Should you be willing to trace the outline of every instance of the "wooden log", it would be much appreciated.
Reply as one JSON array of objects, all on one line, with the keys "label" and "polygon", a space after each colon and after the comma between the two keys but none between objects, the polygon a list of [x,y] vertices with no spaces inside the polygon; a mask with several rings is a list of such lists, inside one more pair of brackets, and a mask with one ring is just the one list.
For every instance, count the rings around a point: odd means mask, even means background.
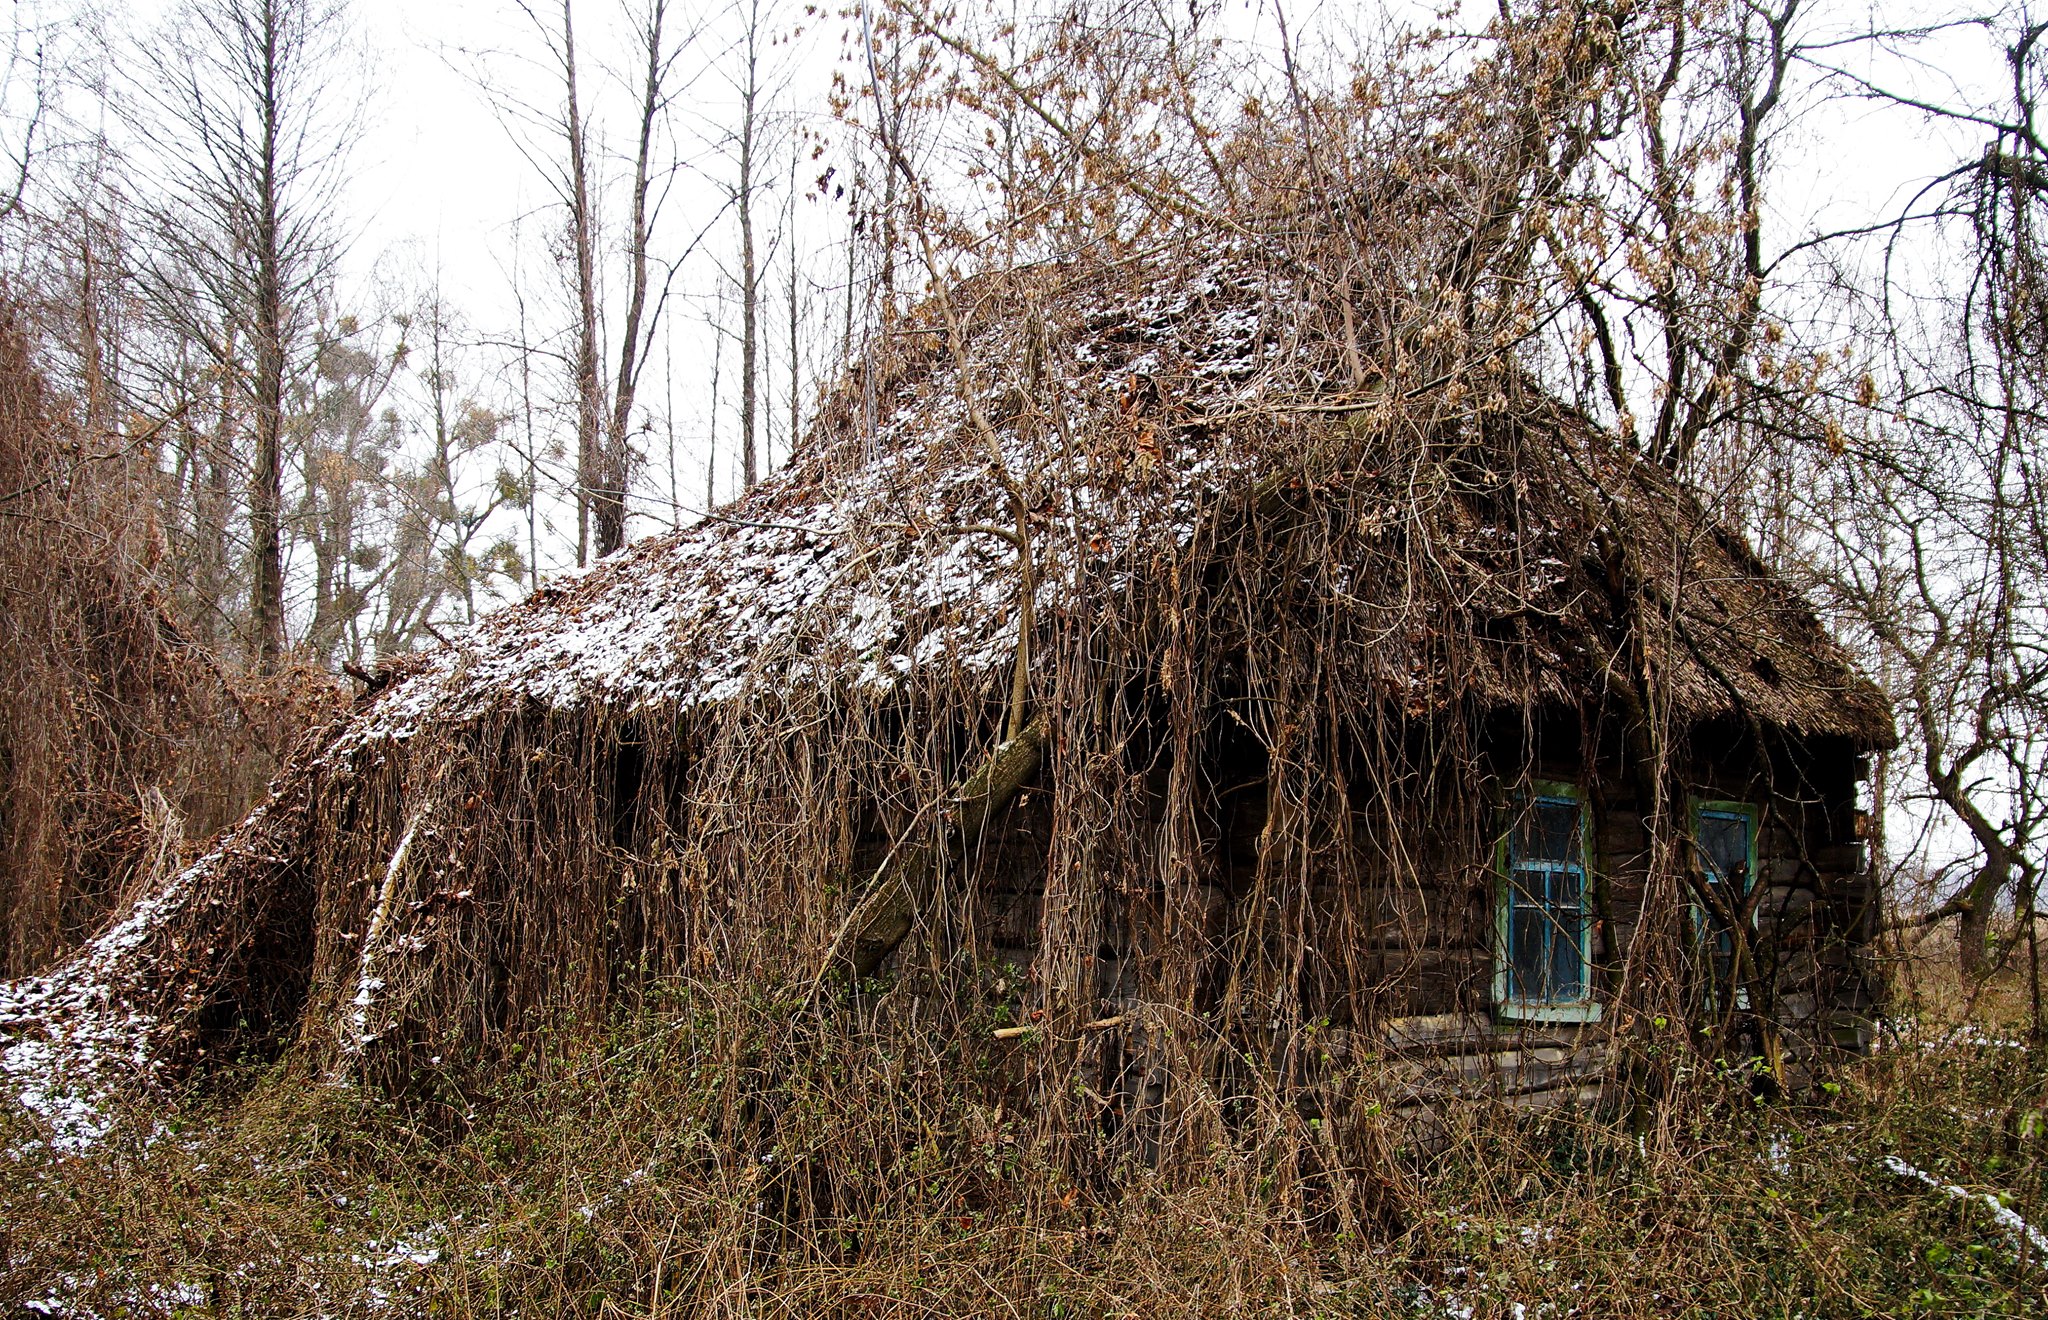
[{"label": "wooden log", "polygon": [[1395,1055],[1418,1056],[1467,1052],[1488,1052],[1502,1047],[1571,1049],[1580,1047],[1589,1034],[1582,1023],[1523,1021],[1496,1021],[1487,1013],[1460,1012],[1395,1018],[1385,1023],[1381,1048]]},{"label": "wooden log", "polygon": [[1809,918],[1817,897],[1812,889],[1799,886],[1773,885],[1766,893],[1760,904],[1760,915],[1785,921]]},{"label": "wooden log", "polygon": [[995,749],[977,769],[949,795],[944,829],[924,833],[920,841],[900,840],[883,861],[867,890],[836,934],[820,970],[819,981],[836,969],[847,970],[855,980],[870,975],[907,937],[936,882],[943,850],[958,841],[970,846],[982,836],[991,817],[1009,804],[1042,765],[1047,733],[1046,717],[1040,715]]},{"label": "wooden log", "polygon": [[1384,1082],[1394,1094],[1394,1104],[1507,1097],[1577,1085],[1604,1076],[1610,1066],[1612,1053],[1604,1043],[1590,1043],[1577,1047],[1547,1047],[1445,1056],[1425,1061],[1391,1062],[1384,1075]]},{"label": "wooden log", "polygon": [[[1427,1099],[1395,1106],[1388,1110],[1388,1115],[1407,1139],[1439,1148],[1451,1139],[1451,1130],[1446,1111],[1451,1102],[1439,1099]],[[1489,1098],[1494,1102],[1510,1109],[1527,1112],[1541,1112],[1568,1108],[1591,1109],[1600,1103],[1603,1090],[1601,1083],[1575,1086],[1569,1084],[1550,1089]],[[1455,1103],[1476,1103],[1476,1098],[1466,1098]]]},{"label": "wooden log", "polygon": [[1450,947],[1368,951],[1358,958],[1358,966],[1371,992],[1377,1013],[1393,1018],[1450,1013],[1478,1008],[1483,988],[1484,953],[1475,946]]},{"label": "wooden log", "polygon": [[1385,1029],[1385,1040],[1388,1047],[1396,1051],[1419,1051],[1438,1052],[1449,1046],[1495,1039],[1494,1023],[1485,1014],[1465,1013],[1445,1013],[1398,1018],[1388,1022]]},{"label": "wooden log", "polygon": [[1427,890],[1415,884],[1368,888],[1358,901],[1362,917],[1369,923],[1365,933],[1374,948],[1391,951],[1424,949],[1471,943],[1485,918],[1471,890],[1447,883]]},{"label": "wooden log", "polygon": [[1603,1088],[1598,1084],[1573,1087],[1565,1086],[1504,1097],[1503,1102],[1510,1108],[1537,1112],[1561,1108],[1591,1109],[1600,1102]]}]

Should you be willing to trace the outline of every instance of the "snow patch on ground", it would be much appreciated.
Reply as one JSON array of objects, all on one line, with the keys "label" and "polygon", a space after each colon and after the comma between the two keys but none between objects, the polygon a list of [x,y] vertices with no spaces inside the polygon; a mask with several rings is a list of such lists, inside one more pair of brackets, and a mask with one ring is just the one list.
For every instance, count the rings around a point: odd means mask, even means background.
[{"label": "snow patch on ground", "polygon": [[1996,1194],[1975,1192],[1956,1184],[1946,1182],[1912,1165],[1895,1155],[1887,1155],[1884,1162],[1886,1169],[1895,1176],[1919,1182],[1953,1199],[1982,1205],[2004,1233],[2018,1245],[2025,1246],[2036,1261],[2048,1256],[2048,1234],[2030,1224]]},{"label": "snow patch on ground", "polygon": [[[204,1289],[192,1284],[174,1283],[134,1288],[110,1315],[123,1316],[146,1314],[177,1315],[208,1305]],[[104,1313],[83,1306],[75,1300],[86,1288],[86,1282],[68,1275],[39,1297],[21,1302],[23,1310],[31,1314],[50,1317],[66,1317],[70,1320],[100,1320]]]},{"label": "snow patch on ground", "polygon": [[1960,1048],[1979,1049],[2023,1050],[2029,1047],[2024,1040],[1995,1034],[1972,1022],[1946,1026],[1931,1027],[1915,1018],[1909,1016],[1883,1020],[1872,1037],[1871,1050],[1874,1054],[1886,1048],[1916,1048],[1925,1054]]},{"label": "snow patch on ground", "polygon": [[60,1155],[84,1152],[105,1136],[115,1121],[110,1099],[116,1093],[150,1083],[161,1066],[152,1048],[158,1024],[154,1016],[123,1005],[121,991],[146,958],[151,939],[199,893],[235,843],[261,826],[266,810],[259,807],[222,845],[143,898],[70,961],[44,975],[0,985],[0,1095],[36,1120],[42,1131],[41,1142]]}]

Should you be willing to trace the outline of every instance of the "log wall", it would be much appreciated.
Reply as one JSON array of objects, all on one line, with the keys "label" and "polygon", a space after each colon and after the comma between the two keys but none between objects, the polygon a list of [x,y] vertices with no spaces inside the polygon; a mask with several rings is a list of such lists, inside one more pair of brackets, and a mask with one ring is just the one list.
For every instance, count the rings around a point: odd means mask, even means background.
[{"label": "log wall", "polygon": [[[1459,845],[1420,868],[1426,879],[1377,884],[1364,864],[1319,866],[1306,911],[1291,922],[1303,947],[1289,951],[1314,972],[1300,989],[1300,1003],[1322,1030],[1315,1053],[1335,1065],[1368,1058],[1386,1063],[1379,1075],[1391,1108],[1420,1109],[1449,1099],[1487,1097],[1525,1107],[1577,1103],[1594,1099],[1615,1063],[1616,1014],[1585,1024],[1504,1020],[1494,1002],[1496,872],[1490,850]],[[1875,894],[1855,825],[1859,759],[1847,748],[1797,748],[1764,762],[1741,755],[1739,750],[1701,755],[1682,778],[1698,799],[1746,802],[1759,808],[1757,955],[1769,972],[1771,1040],[1742,1043],[1778,1059],[1786,1083],[1802,1088],[1817,1056],[1866,1047],[1875,994],[1857,952],[1875,928]],[[1196,1007],[1221,991],[1251,897],[1267,803],[1257,784],[1219,804],[1203,882],[1170,922],[1167,896],[1136,885],[1108,905],[1099,960],[1101,1013],[1130,1022],[1125,1052],[1134,1075],[1154,1073],[1139,1039],[1163,954],[1198,938],[1210,952]],[[1611,770],[1591,777],[1569,762],[1539,764],[1534,776],[1583,784],[1593,835],[1592,953],[1597,997],[1610,995],[1642,932],[1650,842],[1636,788]],[[1048,819],[1042,795],[1010,812],[976,864],[979,941],[983,956],[1027,970],[1035,951]],[[1713,1005],[1695,998],[1698,1020],[1713,1018]]]}]

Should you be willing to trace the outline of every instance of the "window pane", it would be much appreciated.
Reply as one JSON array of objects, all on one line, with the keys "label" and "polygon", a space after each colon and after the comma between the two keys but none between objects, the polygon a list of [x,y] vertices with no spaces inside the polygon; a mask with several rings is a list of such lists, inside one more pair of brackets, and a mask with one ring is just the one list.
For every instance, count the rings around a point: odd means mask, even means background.
[{"label": "window pane", "polygon": [[1552,997],[1561,1000],[1578,1000],[1583,994],[1580,929],[1583,918],[1580,877],[1576,871],[1559,870],[1551,873],[1551,905],[1549,929],[1551,952],[1550,990]]},{"label": "window pane", "polygon": [[1538,894],[1531,894],[1523,885],[1531,882],[1540,885],[1542,874],[1525,872],[1517,875],[1509,911],[1510,996],[1516,1000],[1537,1001],[1545,1000],[1545,972],[1547,964],[1547,922],[1545,909]]},{"label": "window pane", "polygon": [[1703,859],[1712,879],[1746,889],[1749,882],[1750,823],[1747,817],[1731,813],[1702,812],[1698,832]]},{"label": "window pane", "polygon": [[1584,929],[1583,805],[1563,796],[1526,802],[1518,813],[1509,842],[1503,979],[1507,999],[1527,1004],[1581,1004],[1590,990],[1581,937]]},{"label": "window pane", "polygon": [[1580,938],[1584,919],[1582,904],[1583,875],[1576,867],[1519,868],[1510,883],[1509,922],[1509,993],[1512,998],[1526,1002],[1575,1002],[1584,998],[1585,976]]},{"label": "window pane", "polygon": [[[1700,811],[1697,830],[1702,867],[1722,898],[1729,906],[1738,906],[1753,883],[1750,867],[1750,855],[1753,844],[1753,817],[1746,811]],[[1712,978],[1710,992],[1716,1001],[1732,979],[1735,943],[1733,926],[1710,904],[1702,902],[1695,907],[1697,926]],[[1742,989],[1736,988],[1737,1002],[1741,1003]]]},{"label": "window pane", "polygon": [[1523,822],[1516,841],[1517,860],[1529,862],[1542,861],[1577,863],[1580,859],[1578,832],[1580,809],[1577,803],[1540,800],[1533,804]]}]

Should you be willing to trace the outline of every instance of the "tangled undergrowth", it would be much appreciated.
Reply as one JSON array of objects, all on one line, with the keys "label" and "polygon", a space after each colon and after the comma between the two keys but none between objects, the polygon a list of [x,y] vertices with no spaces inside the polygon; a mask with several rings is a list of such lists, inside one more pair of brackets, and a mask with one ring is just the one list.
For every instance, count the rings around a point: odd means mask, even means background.
[{"label": "tangled undergrowth", "polygon": [[155,891],[190,861],[193,847],[243,816],[299,733],[334,712],[336,685],[303,666],[265,677],[232,672],[215,628],[191,628],[152,570],[162,534],[150,503],[159,475],[147,444],[173,420],[142,425],[125,440],[112,426],[104,399],[68,397],[45,380],[30,323],[7,289],[0,289],[0,978],[11,979],[46,969],[76,948],[136,895]]},{"label": "tangled undergrowth", "polygon": [[1126,1166],[1120,1193],[1071,1167],[1000,1099],[1030,1042],[994,1040],[980,1054],[924,1053],[857,1030],[820,1037],[787,1001],[730,985],[679,986],[597,1038],[542,1033],[516,1066],[473,1091],[449,1079],[430,1105],[391,1105],[365,1089],[324,1084],[290,1060],[245,1076],[245,1088],[134,1118],[86,1154],[52,1153],[22,1114],[3,1120],[12,1157],[0,1169],[1,1299],[16,1313],[84,1316],[657,1315],[755,1316],[1817,1316],[2038,1314],[2048,1298],[2041,1226],[2048,1221],[2048,1051],[2028,1045],[2007,1000],[1916,1004],[1875,1055],[1840,1070],[1824,1107],[1760,1102],[1701,1059],[1684,1086],[1692,1101],[1653,1114],[1517,1116],[1479,1106],[1456,1109],[1428,1141],[1390,1127],[1384,1167],[1357,1170],[1348,1205],[1273,1159],[1262,1120],[1218,1145],[1206,1167],[1166,1179]]}]

